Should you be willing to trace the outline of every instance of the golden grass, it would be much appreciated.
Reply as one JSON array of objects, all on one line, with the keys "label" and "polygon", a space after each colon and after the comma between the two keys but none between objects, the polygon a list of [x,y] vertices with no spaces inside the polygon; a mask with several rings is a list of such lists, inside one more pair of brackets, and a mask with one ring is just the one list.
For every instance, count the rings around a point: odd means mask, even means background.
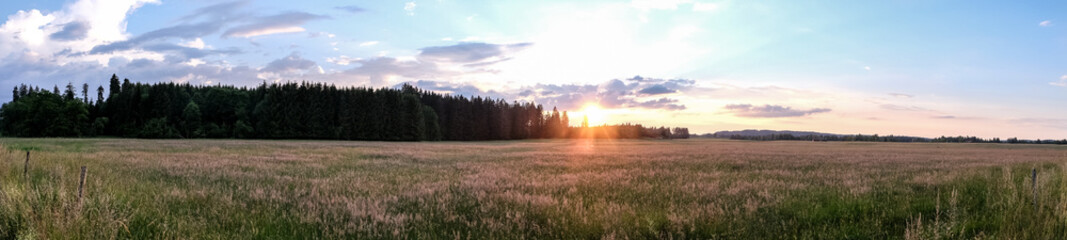
[{"label": "golden grass", "polygon": [[[1042,211],[1050,219],[1064,219],[1067,213],[1061,176],[1067,159],[1067,147],[1043,145],[806,142],[760,142],[701,140],[648,141],[644,140],[588,140],[428,143],[304,141],[76,139],[2,139],[7,150],[0,161],[0,227],[0,238],[7,232],[22,238],[108,239],[113,238],[342,238],[636,238],[841,237],[818,228],[832,228],[835,215],[823,225],[809,226],[827,206],[858,204],[840,211],[864,224],[881,223],[855,232],[870,237],[958,237],[997,236],[1042,238],[1063,228],[1048,226],[1044,235],[1026,235],[1027,228],[980,225],[989,221],[1001,225],[1006,221],[968,218],[975,198],[991,209],[1022,211],[1028,206],[1029,186],[1020,172],[1034,167],[1042,170],[1039,185],[1051,188],[1041,193]],[[87,200],[83,206],[76,206],[78,166],[89,166]],[[974,179],[997,179],[984,187],[998,190],[982,197],[960,189],[972,187]],[[34,147],[31,179],[22,178],[24,147]]]}]

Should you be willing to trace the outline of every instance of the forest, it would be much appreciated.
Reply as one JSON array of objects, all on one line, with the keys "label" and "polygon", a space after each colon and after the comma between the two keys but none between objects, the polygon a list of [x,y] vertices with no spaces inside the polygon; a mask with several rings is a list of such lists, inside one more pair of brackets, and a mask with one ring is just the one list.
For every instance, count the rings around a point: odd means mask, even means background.
[{"label": "forest", "polygon": [[129,79],[119,80],[118,75],[112,75],[107,91],[102,85],[97,88],[95,101],[89,98],[90,86],[84,83],[79,95],[74,85],[68,84],[63,91],[57,85],[50,91],[35,86],[21,85],[13,88],[13,100],[0,106],[0,135],[19,137],[83,137],[106,136],[148,138],[328,139],[345,140],[414,141],[464,141],[569,138],[649,138],[668,139],[689,137],[688,128],[647,127],[637,124],[590,126],[583,121],[580,127],[571,126],[568,114],[557,110],[546,111],[541,105],[527,102],[508,102],[502,99],[456,96],[427,91],[405,84],[398,88],[339,87],[322,83],[264,83],[256,87],[206,86],[172,83],[131,83]]}]

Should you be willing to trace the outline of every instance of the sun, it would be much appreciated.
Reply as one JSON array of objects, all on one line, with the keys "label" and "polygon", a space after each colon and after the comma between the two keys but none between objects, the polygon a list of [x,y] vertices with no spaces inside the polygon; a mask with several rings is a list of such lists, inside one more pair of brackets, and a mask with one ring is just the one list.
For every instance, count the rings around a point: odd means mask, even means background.
[{"label": "sun", "polygon": [[597,104],[595,103],[587,103],[583,108],[579,114],[587,120],[589,126],[597,126],[605,124],[608,119],[608,113]]}]

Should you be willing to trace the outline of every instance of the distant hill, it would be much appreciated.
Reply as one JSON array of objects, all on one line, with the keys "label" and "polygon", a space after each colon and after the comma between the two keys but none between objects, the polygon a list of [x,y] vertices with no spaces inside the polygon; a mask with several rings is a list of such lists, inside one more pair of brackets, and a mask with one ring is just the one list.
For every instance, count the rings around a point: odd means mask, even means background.
[{"label": "distant hill", "polygon": [[[985,140],[974,137],[943,137],[936,139],[908,136],[886,135],[880,136],[876,134],[870,135],[856,134],[852,135],[842,134],[826,133],[807,131],[771,130],[750,130],[730,131],[721,131],[713,133],[698,135],[698,137],[711,138],[724,138],[740,140],[758,140],[762,141],[777,140],[825,141],[861,141],[884,142],[929,142],[933,141],[940,142],[983,142]],[[999,138],[995,140],[999,142]]]},{"label": "distant hill", "polygon": [[789,134],[797,137],[812,136],[844,136],[841,134],[826,133],[807,131],[772,130],[764,130],[746,129],[748,130],[732,131],[719,131],[712,134],[705,134],[700,136],[704,137],[725,138],[729,138],[733,136],[750,137],[763,137],[777,135],[784,135]]}]

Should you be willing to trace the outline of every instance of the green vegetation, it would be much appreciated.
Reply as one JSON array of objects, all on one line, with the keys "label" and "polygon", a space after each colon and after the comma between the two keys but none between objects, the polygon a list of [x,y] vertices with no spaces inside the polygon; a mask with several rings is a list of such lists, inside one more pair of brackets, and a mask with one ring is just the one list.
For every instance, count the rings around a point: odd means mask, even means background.
[{"label": "green vegetation", "polygon": [[[753,142],[699,139],[674,141],[628,140],[556,140],[496,142],[438,142],[434,143],[386,142],[186,140],[74,139],[0,139],[0,239],[171,239],[431,238],[497,239],[504,238],[571,239],[627,238],[870,239],[1057,239],[1067,235],[1067,208],[1066,147],[1047,145],[802,142]],[[89,167],[85,200],[77,203],[78,166]],[[1030,170],[1038,169],[1037,209],[1033,204]],[[24,149],[32,149],[29,178],[23,176]]]},{"label": "green vegetation", "polygon": [[456,141],[555,138],[688,138],[688,128],[648,128],[634,124],[577,128],[570,126],[566,111],[561,114],[557,109],[547,112],[539,104],[512,102],[493,98],[455,96],[426,91],[405,84],[398,88],[339,87],[321,83],[262,84],[253,88],[226,86],[199,86],[172,83],[132,84],[128,78],[121,82],[115,74],[110,80],[110,92],[105,99],[104,87],[98,87],[96,102],[88,98],[89,85],[83,85],[81,98],[76,97],[74,85],[68,84],[62,94],[57,85],[52,91],[22,84],[12,90],[12,101],[0,106],[0,135],[18,137],[77,137],[110,136],[148,138],[330,139],[335,140],[422,141],[452,140]]}]

